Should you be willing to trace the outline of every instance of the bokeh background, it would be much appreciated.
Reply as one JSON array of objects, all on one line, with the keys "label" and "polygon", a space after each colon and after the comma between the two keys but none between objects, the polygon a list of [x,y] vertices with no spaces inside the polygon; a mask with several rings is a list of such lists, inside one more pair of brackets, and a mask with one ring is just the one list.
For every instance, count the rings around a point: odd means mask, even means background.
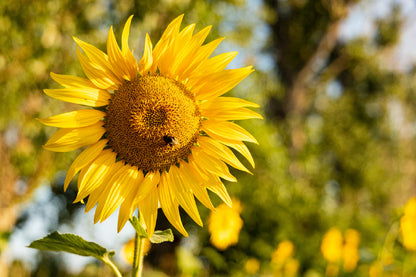
[{"label": "bokeh background", "polygon": [[[237,207],[214,216],[203,206],[199,206],[205,226],[201,229],[184,213],[182,217],[190,237],[175,236],[175,242],[152,245],[145,259],[145,276],[416,276],[416,257],[413,244],[416,234],[416,209],[409,201],[404,218],[404,206],[416,193],[416,69],[416,3],[412,0],[208,0],[121,0],[65,0],[61,1],[1,0],[0,7],[0,276],[112,276],[112,272],[104,265],[92,259],[59,253],[36,251],[25,246],[55,230],[75,233],[117,251],[116,262],[127,275],[129,271],[129,242],[135,231],[129,226],[116,233],[116,214],[102,224],[93,225],[92,212],[84,214],[83,205],[71,203],[75,198],[74,184],[64,193],[62,187],[66,171],[78,152],[52,154],[41,147],[56,129],[43,126],[35,120],[81,107],[48,98],[41,90],[58,87],[49,76],[50,72],[83,76],[76,54],[74,35],[105,50],[108,29],[113,24],[118,40],[127,17],[134,14],[129,43],[137,58],[141,57],[146,31],[155,43],[169,22],[180,14],[185,13],[183,25],[197,23],[197,30],[214,25],[207,41],[222,36],[227,37],[215,53],[238,50],[239,54],[228,68],[252,65],[257,70],[228,94],[258,103],[264,120],[251,120],[240,123],[258,139],[260,145],[248,145],[257,163],[252,175],[233,171],[240,181],[226,185]],[[231,234],[220,242],[215,240],[215,230]],[[169,227],[161,212],[157,227],[163,229]],[[212,196],[217,205],[220,199]]]}]

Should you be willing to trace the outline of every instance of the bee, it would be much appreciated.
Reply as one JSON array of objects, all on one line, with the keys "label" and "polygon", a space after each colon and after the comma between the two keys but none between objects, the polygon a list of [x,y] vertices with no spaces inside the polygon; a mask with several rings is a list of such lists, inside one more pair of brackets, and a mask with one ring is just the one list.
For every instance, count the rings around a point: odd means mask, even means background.
[{"label": "bee", "polygon": [[164,138],[163,139],[167,146],[168,145],[172,147],[176,145],[179,145],[178,141],[173,137],[171,136],[166,135],[162,137]]}]

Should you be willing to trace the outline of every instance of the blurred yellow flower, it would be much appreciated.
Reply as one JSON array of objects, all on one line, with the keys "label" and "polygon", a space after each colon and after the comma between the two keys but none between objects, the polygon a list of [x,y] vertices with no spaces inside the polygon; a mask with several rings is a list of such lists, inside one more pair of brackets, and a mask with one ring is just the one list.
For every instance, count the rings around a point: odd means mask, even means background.
[{"label": "blurred yellow flower", "polygon": [[345,239],[341,232],[338,228],[334,227],[328,230],[323,239],[321,245],[321,251],[325,259],[328,263],[326,270],[326,274],[329,276],[334,276],[338,275],[340,262],[343,262],[343,270],[346,272],[351,272],[355,270],[359,259],[359,255],[358,248],[360,241],[360,236],[359,232],[353,229],[348,229],[345,233]]},{"label": "blurred yellow flower", "polygon": [[258,259],[254,258],[251,258],[247,260],[245,264],[245,269],[247,273],[251,275],[257,273],[259,271],[260,267],[260,263]]},{"label": "blurred yellow flower", "polygon": [[352,229],[348,229],[345,233],[345,243],[343,249],[343,265],[344,271],[350,272],[354,271],[357,265],[359,258],[358,246],[360,241],[360,235],[356,230]]},{"label": "blurred yellow flower", "polygon": [[[125,262],[129,264],[133,264],[134,254],[134,246],[135,240],[136,239],[132,238],[123,246],[122,253],[122,257],[124,258]],[[147,239],[145,239],[144,246],[143,245],[144,248],[143,252],[145,256],[150,250],[151,248],[151,242]]]},{"label": "blurred yellow flower", "polygon": [[291,277],[296,276],[300,265],[298,260],[297,259],[289,258],[285,264],[284,269],[284,276],[287,277]]},{"label": "blurred yellow flower", "polygon": [[321,251],[325,259],[329,262],[336,263],[340,261],[342,257],[343,241],[343,239],[341,231],[337,228],[333,227],[334,228],[329,229],[324,236],[321,245]]},{"label": "blurred yellow flower", "polygon": [[400,230],[403,240],[403,244],[405,248],[412,251],[416,250],[416,197],[414,197],[410,199],[409,200],[405,206],[404,210],[404,214],[401,219],[400,222]]},{"label": "blurred yellow flower", "polygon": [[369,269],[369,277],[378,277],[382,276],[383,272],[383,266],[380,261],[376,261],[372,263]]},{"label": "blurred yellow flower", "polygon": [[215,210],[210,213],[208,220],[208,229],[211,235],[210,240],[215,247],[220,250],[224,250],[230,246],[236,244],[238,241],[240,231],[243,225],[243,221],[240,216],[241,210],[242,212],[242,207],[239,201],[233,198],[233,204],[232,208],[224,203],[218,206]]},{"label": "blurred yellow flower", "polygon": [[271,262],[274,269],[274,276],[283,276],[287,277],[296,276],[299,266],[299,261],[293,258],[292,258],[294,254],[295,250],[295,246],[291,241],[287,240],[283,240],[283,241],[279,243],[276,249],[272,255]]},{"label": "blurred yellow flower", "polygon": [[288,240],[283,240],[285,241],[280,242],[278,246],[272,255],[272,263],[276,264],[276,265],[280,266],[284,265],[289,258],[293,256],[294,252],[294,246],[292,242]]},{"label": "blurred yellow flower", "polygon": [[382,251],[380,259],[382,264],[386,266],[393,264],[395,260],[394,256],[389,250],[384,248]]}]

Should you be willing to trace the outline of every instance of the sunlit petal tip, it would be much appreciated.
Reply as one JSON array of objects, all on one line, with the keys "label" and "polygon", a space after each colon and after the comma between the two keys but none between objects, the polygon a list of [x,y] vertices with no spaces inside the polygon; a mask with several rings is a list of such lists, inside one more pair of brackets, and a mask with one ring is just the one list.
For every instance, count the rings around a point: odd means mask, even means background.
[{"label": "sunlit petal tip", "polygon": [[81,47],[80,43],[81,44],[85,43],[85,42],[74,36],[72,36],[72,39],[76,42],[79,47]]},{"label": "sunlit petal tip", "polygon": [[173,22],[177,23],[177,21],[181,21],[180,22],[183,20],[184,14],[182,14],[178,16],[169,24],[175,23]]},{"label": "sunlit petal tip", "polygon": [[125,25],[124,26],[123,31],[126,29],[130,29],[131,23],[134,16],[133,14],[131,15],[130,15],[126,21]]},{"label": "sunlit petal tip", "polygon": [[130,29],[131,24],[133,16],[132,14],[127,20],[124,26],[122,34],[122,50],[125,55],[128,50],[128,41]]},{"label": "sunlit petal tip", "polygon": [[94,215],[94,221],[93,219],[94,224],[98,223],[100,220],[102,215],[96,211]]},{"label": "sunlit petal tip", "polygon": [[[77,204],[75,203],[81,202],[83,205],[84,203],[83,199],[76,198],[72,203],[73,204]],[[88,211],[85,211],[86,214]]]},{"label": "sunlit petal tip", "polygon": [[152,47],[152,43],[148,34],[147,32],[146,34],[145,43],[143,55],[139,62],[139,71],[142,76],[146,74],[151,68],[153,64]]},{"label": "sunlit petal tip", "polygon": [[232,202],[231,198],[228,193],[224,185],[221,181],[219,181],[214,184],[208,184],[207,187],[210,190],[220,197],[220,199],[230,207],[232,207]]}]

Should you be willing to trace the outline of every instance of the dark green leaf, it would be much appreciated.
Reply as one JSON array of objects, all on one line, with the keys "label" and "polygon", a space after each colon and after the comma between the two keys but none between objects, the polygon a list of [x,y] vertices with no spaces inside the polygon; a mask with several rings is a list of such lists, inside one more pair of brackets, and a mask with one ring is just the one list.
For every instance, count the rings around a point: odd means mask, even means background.
[{"label": "dark green leaf", "polygon": [[166,241],[172,242],[174,241],[174,237],[171,229],[167,229],[162,231],[159,230],[154,232],[154,233],[150,239],[151,242],[153,243],[157,243],[168,242]]},{"label": "dark green leaf", "polygon": [[147,233],[140,223],[137,217],[133,216],[134,217],[129,219],[129,220],[133,227],[136,231],[139,236],[143,238],[148,238],[148,234]]},{"label": "dark green leaf", "polygon": [[109,255],[107,249],[93,242],[86,241],[82,237],[72,234],[61,234],[56,231],[41,239],[32,242],[28,247],[29,247],[41,250],[58,251],[62,251],[79,255],[84,256],[91,256],[101,260],[103,259],[105,255]]}]

